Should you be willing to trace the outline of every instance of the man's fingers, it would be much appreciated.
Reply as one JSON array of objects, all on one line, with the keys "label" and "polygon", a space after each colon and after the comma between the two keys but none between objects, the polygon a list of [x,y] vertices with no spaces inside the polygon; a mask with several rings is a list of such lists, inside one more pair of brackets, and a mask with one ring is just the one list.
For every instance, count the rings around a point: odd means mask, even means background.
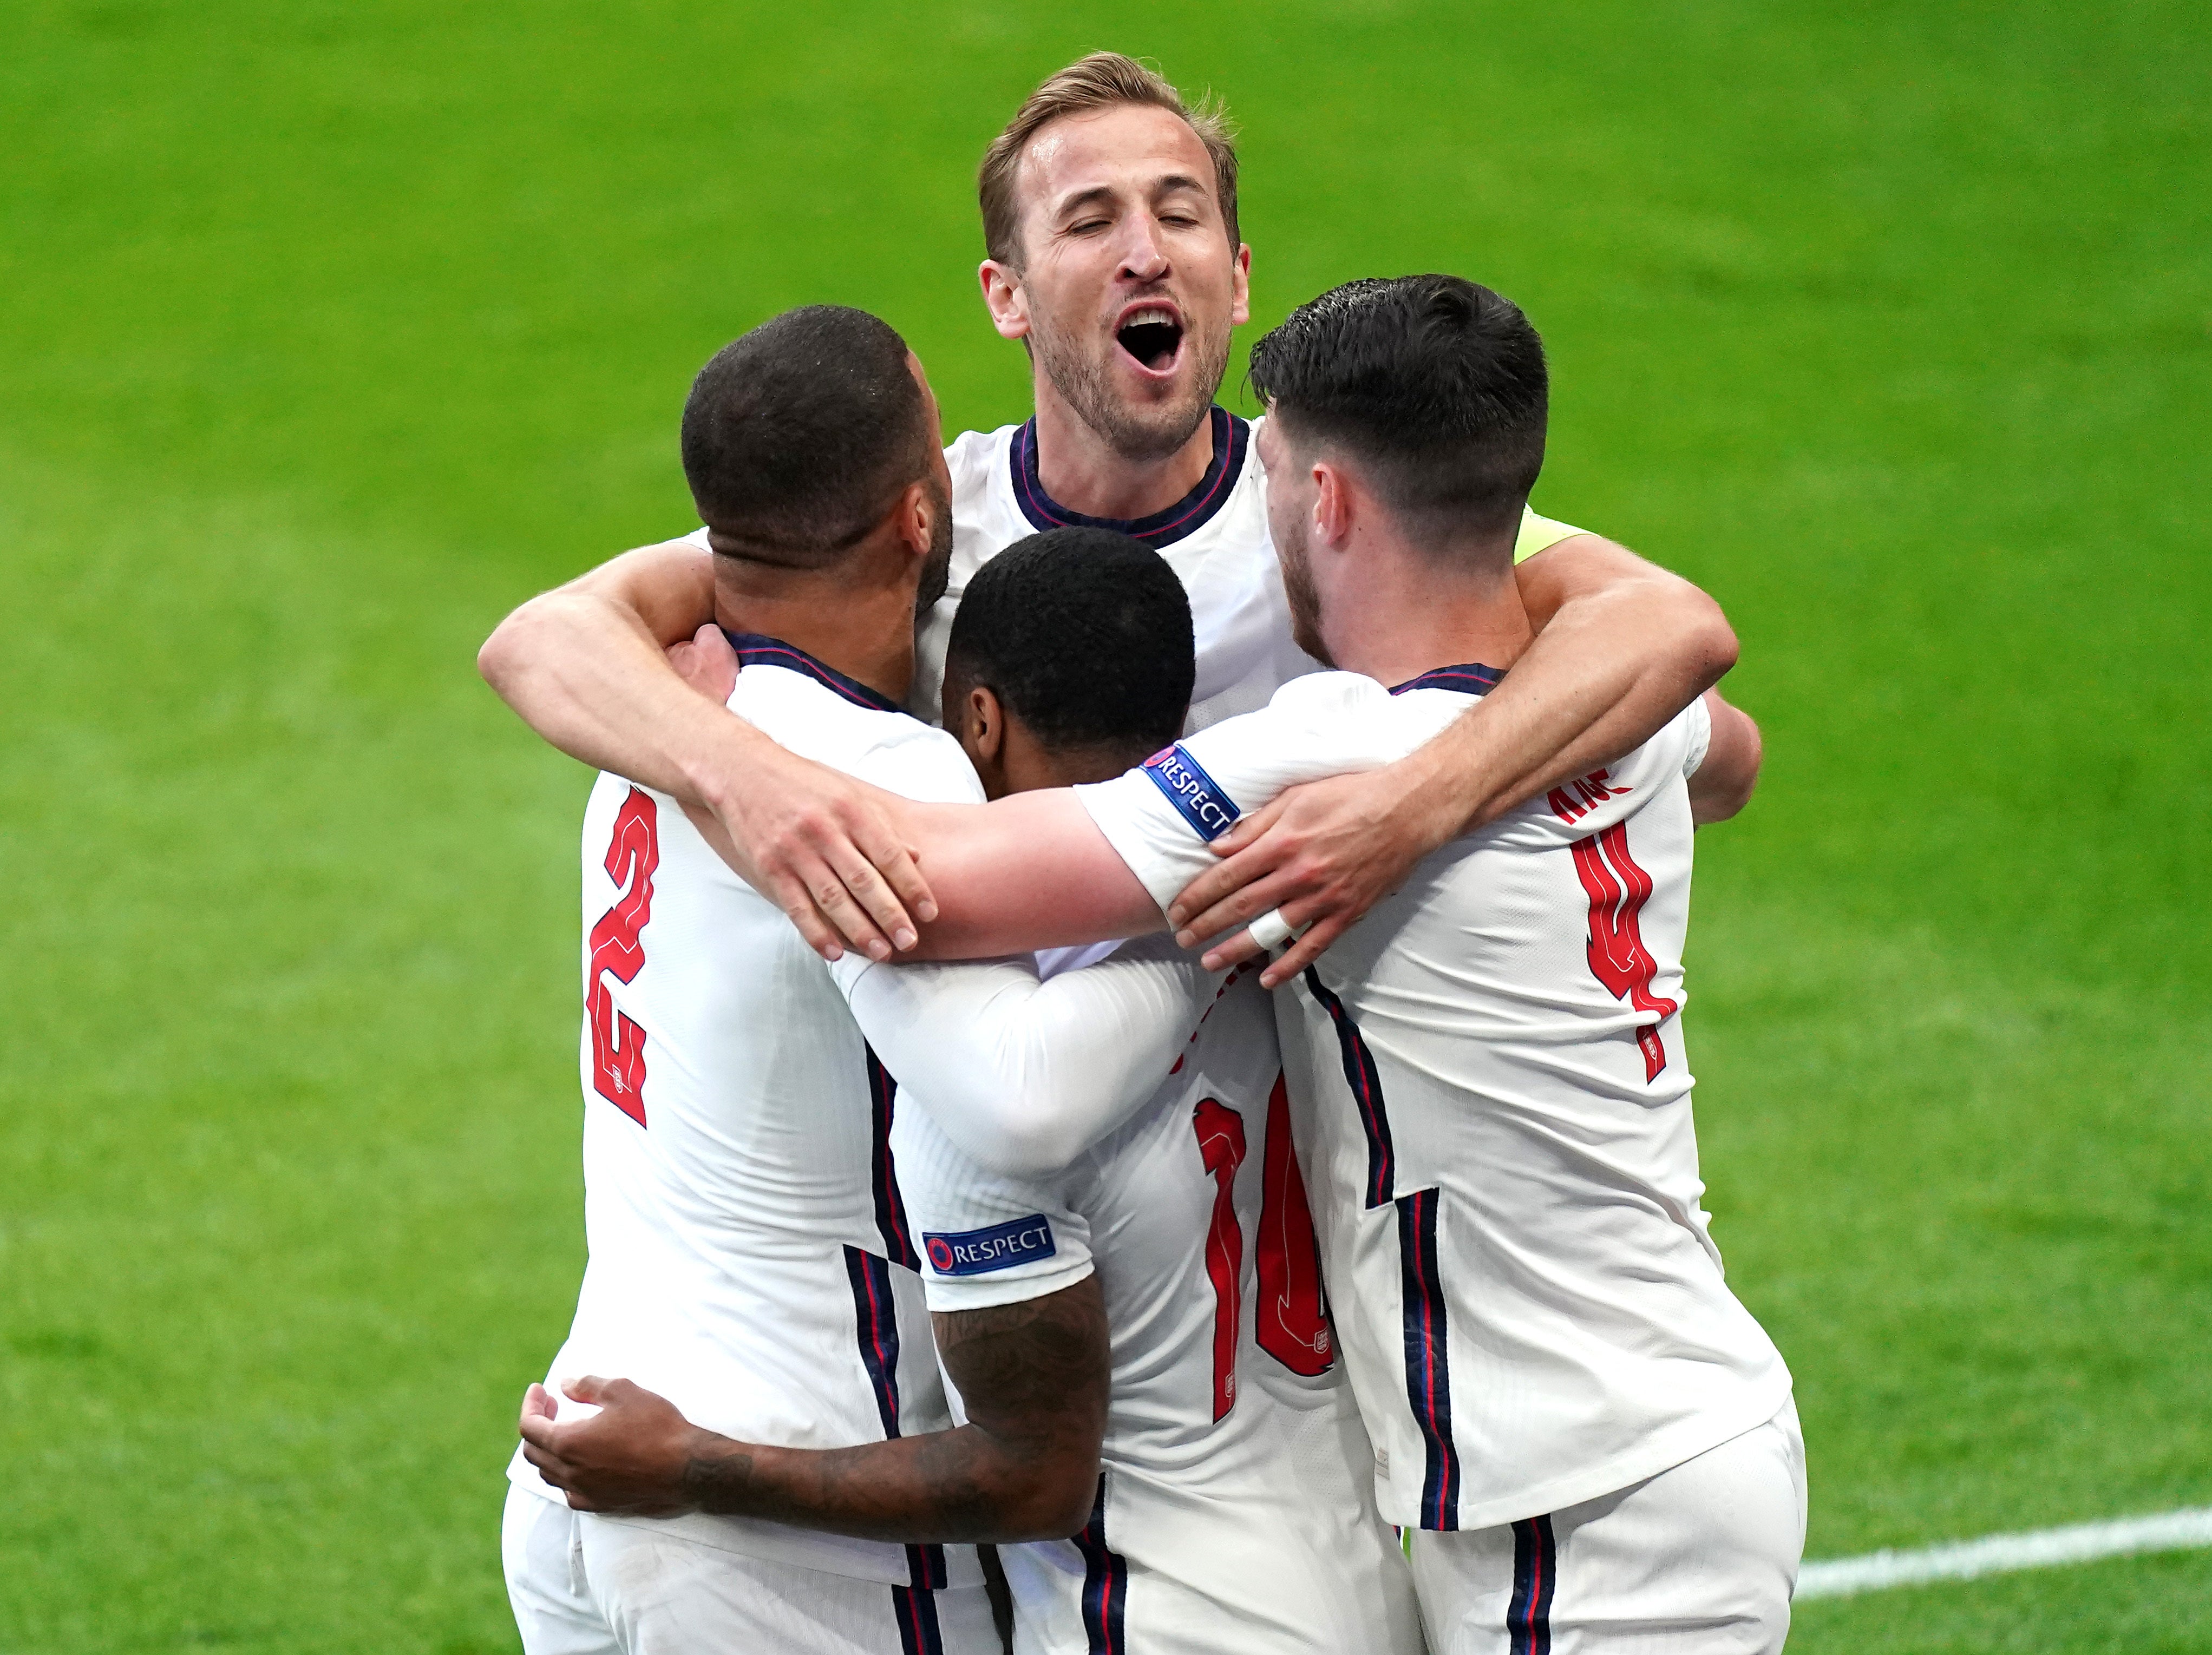
[{"label": "man's fingers", "polygon": [[1258,811],[1240,819],[1231,832],[1212,842],[1210,848],[1224,860],[1192,881],[1172,901],[1166,913],[1171,925],[1179,930],[1187,928],[1192,917],[1214,906],[1249,881],[1273,867],[1277,858],[1244,858],[1239,854],[1249,849],[1280,819],[1289,794],[1281,795]]},{"label": "man's fingers", "polygon": [[[1249,888],[1267,905],[1258,909],[1261,915],[1274,908],[1294,933],[1322,911],[1322,905],[1310,899],[1293,900],[1286,889],[1288,879],[1279,875]],[[1206,950],[1200,963],[1207,970],[1224,969],[1229,966],[1267,954],[1271,950],[1252,937],[1249,922],[1225,936]]]},{"label": "man's fingers", "polygon": [[532,1447],[550,1452],[553,1449],[559,1427],[550,1416],[526,1414],[520,1417],[518,1433],[526,1446],[526,1453]]},{"label": "man's fingers", "polygon": [[1207,951],[1201,958],[1201,967],[1209,971],[1220,970],[1261,955],[1264,951],[1247,930],[1240,930]]},{"label": "man's fingers", "polygon": [[853,828],[854,843],[890,889],[893,898],[915,919],[926,923],[938,917],[938,906],[927,882],[908,847],[875,812],[871,811]]},{"label": "man's fingers", "polygon": [[841,867],[841,876],[848,892],[873,924],[901,951],[913,948],[919,937],[899,900],[872,864],[858,858],[856,846],[852,858]]},{"label": "man's fingers", "polygon": [[520,1416],[525,1421],[537,1416],[550,1420],[556,1416],[557,1405],[542,1384],[534,1382],[526,1388]]},{"label": "man's fingers", "polygon": [[1251,880],[1197,914],[1176,933],[1179,946],[1193,947],[1210,938],[1223,937],[1225,933],[1249,924],[1252,920],[1300,894],[1297,876],[1286,869],[1263,870],[1256,862],[1247,877]]},{"label": "man's fingers", "polygon": [[594,1374],[589,1374],[562,1381],[562,1391],[568,1399],[582,1403],[604,1405],[614,1389],[629,1382],[620,1379],[611,1380]]},{"label": "man's fingers", "polygon": [[828,862],[816,861],[805,887],[816,909],[833,925],[845,943],[880,961],[890,959],[894,949],[851,893],[844,879]]},{"label": "man's fingers", "polygon": [[823,959],[833,962],[841,958],[845,950],[844,940],[833,924],[816,907],[806,883],[790,872],[776,872],[767,875],[771,898],[800,933],[806,943]]},{"label": "man's fingers", "polygon": [[739,665],[735,652],[720,625],[710,622],[700,627],[692,640],[695,684],[719,702],[726,702],[735,688]]},{"label": "man's fingers", "polygon": [[1260,979],[1263,988],[1273,989],[1304,973],[1360,915],[1339,913],[1318,920],[1278,959],[1263,971]]}]

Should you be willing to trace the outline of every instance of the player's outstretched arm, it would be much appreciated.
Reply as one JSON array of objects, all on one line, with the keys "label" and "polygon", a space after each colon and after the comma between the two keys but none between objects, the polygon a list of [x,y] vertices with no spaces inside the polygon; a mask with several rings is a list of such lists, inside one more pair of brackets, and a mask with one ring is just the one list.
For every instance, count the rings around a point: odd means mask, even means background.
[{"label": "player's outstretched arm", "polygon": [[1068,1288],[1020,1303],[933,1316],[941,1360],[966,1404],[969,1422],[954,1429],[836,1450],[788,1449],[743,1443],[692,1426],[669,1402],[624,1379],[582,1379],[568,1387],[571,1397],[602,1405],[596,1416],[557,1425],[544,1388],[532,1385],[520,1422],[526,1457],[576,1509],[660,1516],[698,1509],[899,1543],[1008,1543],[1068,1537],[1085,1525],[1095,1494],[1109,1379],[1108,1328],[1096,1274]]},{"label": "player's outstretched arm", "polygon": [[[1212,845],[1224,861],[1194,881],[1170,907],[1169,918],[1187,945],[1232,931],[1273,908],[1301,937],[1261,974],[1269,988],[1298,973],[1378,900],[1402,883],[1423,856],[1551,787],[1610,762],[1649,738],[1735,664],[1737,640],[1717,603],[1690,583],[1595,535],[1574,535],[1516,568],[1522,601],[1539,634],[1495,690],[1421,749],[1379,772],[1291,788]],[[1261,951],[1241,930],[1206,954],[1207,965],[1226,965]]]},{"label": "player's outstretched arm", "polygon": [[1042,980],[1032,956],[965,963],[848,964],[839,973],[849,1004],[872,1049],[899,1081],[901,1108],[917,1103],[957,1149],[987,1172],[1012,1178],[1036,1178],[1055,1172],[1121,1125],[1152,1096],[1220,985],[1190,956],[1162,937],[1124,949],[1104,961]]},{"label": "player's outstretched arm", "polygon": [[663,652],[714,619],[712,555],[684,542],[639,548],[520,607],[489,636],[477,657],[481,674],[527,724],[562,752],[701,808],[725,828],[726,854],[738,874],[784,910],[816,950],[834,960],[848,944],[879,959],[912,943],[915,921],[933,912],[928,884],[873,801],[842,773],[796,759],[742,719],[687,687]]}]

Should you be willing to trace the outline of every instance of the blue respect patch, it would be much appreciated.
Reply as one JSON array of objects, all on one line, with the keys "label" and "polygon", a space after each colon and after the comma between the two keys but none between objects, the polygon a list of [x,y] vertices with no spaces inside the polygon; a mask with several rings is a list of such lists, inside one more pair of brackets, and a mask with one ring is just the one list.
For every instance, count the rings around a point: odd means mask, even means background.
[{"label": "blue respect patch", "polygon": [[1239,808],[1179,743],[1155,755],[1143,765],[1144,771],[1201,839],[1209,843],[1229,831],[1241,814]]},{"label": "blue respect patch", "polygon": [[939,1275],[958,1276],[983,1274],[1054,1257],[1057,1251],[1048,1221],[1042,1214],[1035,1214],[984,1228],[957,1234],[924,1234],[925,1249],[933,1270]]}]

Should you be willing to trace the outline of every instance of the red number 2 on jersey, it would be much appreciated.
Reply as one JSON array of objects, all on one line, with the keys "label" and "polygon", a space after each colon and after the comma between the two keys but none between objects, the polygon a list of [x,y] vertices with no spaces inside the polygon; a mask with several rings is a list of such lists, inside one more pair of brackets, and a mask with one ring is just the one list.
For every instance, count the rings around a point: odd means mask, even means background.
[{"label": "red number 2 on jersey", "polygon": [[640,934],[650,918],[653,875],[658,866],[657,809],[650,796],[634,786],[617,813],[604,866],[611,880],[626,889],[589,933],[591,953],[585,1000],[591,1034],[594,1089],[642,1126],[647,1123],[641,1090],[645,1077],[642,1029],[635,1021],[616,1009],[604,978],[610,973],[623,985],[634,981],[645,961]]},{"label": "red number 2 on jersey", "polygon": [[[1658,965],[1640,936],[1640,912],[1654,891],[1651,878],[1630,856],[1625,821],[1571,844],[1576,870],[1589,901],[1588,958],[1596,980],[1616,999],[1626,999],[1638,1010],[1662,1019],[1676,1011],[1676,1003],[1650,991]],[[1646,1064],[1647,1082],[1656,1079],[1665,1067],[1666,1057],[1656,1021],[1638,1028],[1636,1038]]]}]

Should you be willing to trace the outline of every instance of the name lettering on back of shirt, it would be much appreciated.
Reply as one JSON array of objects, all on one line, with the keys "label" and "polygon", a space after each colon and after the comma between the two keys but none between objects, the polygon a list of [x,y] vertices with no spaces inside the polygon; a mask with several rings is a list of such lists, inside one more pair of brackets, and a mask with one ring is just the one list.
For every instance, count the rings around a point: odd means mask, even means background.
[{"label": "name lettering on back of shirt", "polygon": [[1230,830],[1241,814],[1239,807],[1192,757],[1179,743],[1155,754],[1141,767],[1200,839],[1209,843]]},{"label": "name lettering on back of shirt", "polygon": [[963,1276],[982,1274],[1052,1258],[1057,1252],[1048,1220],[1042,1214],[1032,1215],[965,1233],[924,1234],[925,1251],[933,1272],[941,1276]]},{"label": "name lettering on back of shirt", "polygon": [[1551,790],[1547,796],[1547,804],[1560,820],[1571,825],[1601,802],[1634,790],[1609,780],[1607,770],[1601,768],[1571,782],[1567,787]]}]

